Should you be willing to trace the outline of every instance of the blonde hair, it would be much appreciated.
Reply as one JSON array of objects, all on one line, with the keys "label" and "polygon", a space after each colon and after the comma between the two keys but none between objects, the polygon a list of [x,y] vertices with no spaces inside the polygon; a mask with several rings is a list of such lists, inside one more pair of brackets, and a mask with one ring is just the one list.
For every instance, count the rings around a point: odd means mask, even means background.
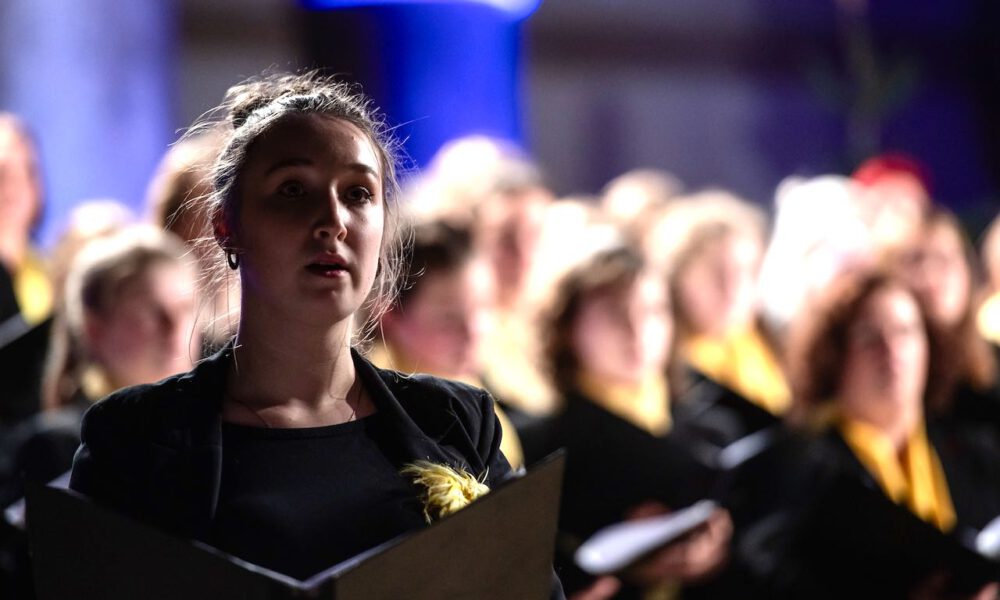
[{"label": "blonde hair", "polygon": [[56,315],[52,336],[50,353],[43,380],[43,408],[48,410],[69,404],[80,389],[84,375],[93,366],[86,340],[86,314],[91,313],[103,313],[112,308],[123,287],[149,271],[154,266],[163,264],[190,267],[185,247],[175,235],[149,226],[138,225],[126,228],[114,234],[93,240],[84,247],[73,260],[66,278],[60,311]]}]

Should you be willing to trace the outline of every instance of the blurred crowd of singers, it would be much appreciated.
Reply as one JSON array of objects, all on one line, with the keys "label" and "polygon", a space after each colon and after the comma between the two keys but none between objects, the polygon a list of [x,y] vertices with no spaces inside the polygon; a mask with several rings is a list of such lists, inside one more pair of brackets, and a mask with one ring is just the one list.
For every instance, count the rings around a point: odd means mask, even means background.
[{"label": "blurred crowd of singers", "polygon": [[[769,597],[837,589],[827,578],[851,579],[833,557],[824,564],[789,557],[803,547],[804,515],[844,473],[945,534],[979,531],[1000,513],[1000,220],[975,245],[955,215],[934,202],[931,177],[915,158],[897,155],[875,156],[851,174],[785,179],[771,202],[754,203],[721,189],[691,191],[665,171],[635,170],[612,180],[598,196],[556,198],[536,165],[515,147],[483,137],[452,141],[404,190],[410,267],[402,294],[376,331],[357,340],[377,365],[405,372],[427,372],[489,389],[504,430],[503,451],[514,467],[528,465],[559,446],[569,450],[556,564],[568,593],[646,597]],[[149,185],[146,216],[112,200],[85,200],[74,209],[58,242],[44,254],[31,240],[43,212],[42,172],[31,136],[14,115],[0,118],[0,505],[20,499],[26,481],[45,482],[70,469],[82,412],[111,391],[185,371],[232,336],[239,309],[237,273],[214,274],[209,266],[218,258],[207,217],[190,208],[208,189],[205,172],[219,148],[211,131],[173,145]],[[706,496],[720,502],[715,515],[686,539],[611,578],[594,580],[571,565],[572,550],[603,525],[669,512]],[[989,587],[962,590],[951,572],[937,570],[897,575],[912,593],[991,593]],[[24,585],[14,559],[4,562],[7,590]],[[754,450],[732,459],[734,443],[764,432]],[[4,541],[4,553],[14,557],[17,541]],[[208,288],[204,279],[222,276],[223,284]]]}]

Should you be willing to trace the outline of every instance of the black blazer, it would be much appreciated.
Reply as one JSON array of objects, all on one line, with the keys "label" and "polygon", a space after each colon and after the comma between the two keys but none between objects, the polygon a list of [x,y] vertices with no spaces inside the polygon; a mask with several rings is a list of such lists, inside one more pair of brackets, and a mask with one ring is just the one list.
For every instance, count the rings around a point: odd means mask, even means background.
[{"label": "black blazer", "polygon": [[[124,389],[96,404],[84,415],[80,445],[74,460],[70,488],[116,510],[180,536],[202,539],[209,531],[216,512],[221,480],[222,453],[221,408],[227,370],[232,358],[232,347],[228,346],[187,373],[168,378],[158,383]],[[385,442],[385,453],[397,467],[419,459],[461,467],[477,476],[484,474],[490,486],[510,475],[510,467],[499,449],[501,430],[493,410],[493,400],[486,392],[466,385],[428,376],[406,376],[376,367],[353,351],[354,364],[379,413],[390,423],[394,434]]]},{"label": "black blazer", "polygon": [[[866,588],[874,596],[873,583],[859,583],[862,549],[841,553],[841,548],[862,533],[850,523],[867,523],[865,509],[851,504],[839,505],[834,519],[825,513],[828,525],[818,525],[812,510],[845,480],[881,496],[881,488],[836,430],[815,439],[791,434],[741,469],[739,492],[742,501],[733,512],[737,533],[735,561],[743,572],[752,574],[747,598],[845,597],[845,589],[856,595]],[[1000,513],[1000,451],[987,428],[928,422],[928,436],[941,461],[957,517],[956,536],[967,539],[971,530],[978,530]],[[882,573],[878,582],[888,590],[929,574],[914,572],[912,568]],[[890,527],[871,534],[873,548],[895,543],[905,547],[910,536]],[[835,545],[823,540],[830,535],[837,537]],[[878,597],[895,597],[893,591]],[[847,529],[837,532],[844,522]]]}]

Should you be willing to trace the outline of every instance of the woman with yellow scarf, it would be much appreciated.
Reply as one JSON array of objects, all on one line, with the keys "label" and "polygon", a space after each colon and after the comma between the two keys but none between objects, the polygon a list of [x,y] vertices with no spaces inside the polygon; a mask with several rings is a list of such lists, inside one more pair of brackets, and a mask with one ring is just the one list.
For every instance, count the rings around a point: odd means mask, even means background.
[{"label": "woman with yellow scarf", "polygon": [[[787,539],[797,540],[782,560],[776,561],[772,575],[813,598],[878,593],[877,597],[895,597],[901,588],[910,594],[926,593],[938,580],[950,581],[951,572],[922,572],[914,566],[883,569],[877,580],[860,582],[859,548],[842,541],[866,515],[858,505],[836,506],[837,520],[845,529],[822,541],[795,529],[808,521],[808,512],[834,492],[834,481],[852,481],[884,497],[925,523],[914,522],[917,529],[935,528],[948,536],[982,528],[1000,512],[1000,452],[990,434],[966,423],[946,422],[924,418],[929,375],[937,349],[918,296],[900,279],[878,272],[857,274],[835,285],[793,332],[790,344],[790,363],[795,401],[790,418],[817,435],[808,442],[783,444],[770,453],[782,457],[780,462],[770,461],[770,479],[760,488],[772,504],[771,516],[784,513]],[[895,552],[907,552],[912,539],[887,525],[885,530],[865,532],[873,539],[888,539]],[[956,592],[935,588],[935,595]]]}]

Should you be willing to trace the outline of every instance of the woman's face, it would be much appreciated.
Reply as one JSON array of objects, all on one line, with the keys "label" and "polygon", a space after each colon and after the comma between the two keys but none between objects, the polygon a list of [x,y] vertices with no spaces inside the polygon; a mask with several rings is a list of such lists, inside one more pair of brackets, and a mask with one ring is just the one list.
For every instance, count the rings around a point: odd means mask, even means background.
[{"label": "woman's face", "polygon": [[456,377],[477,375],[479,371],[478,350],[488,322],[493,302],[493,278],[488,266],[481,261],[472,261],[454,271],[433,271],[421,277],[417,288],[404,306],[392,311],[384,318],[384,329],[389,343],[418,369],[435,375]]},{"label": "woman's face", "polygon": [[201,343],[195,323],[196,288],[192,269],[185,265],[159,263],[149,268],[145,273],[122,285],[111,305],[101,310],[87,314],[87,344],[98,363],[117,387],[154,382],[173,374],[190,370]]},{"label": "woman's face", "polygon": [[842,409],[846,415],[879,426],[892,426],[901,418],[911,418],[920,413],[927,378],[928,344],[921,314],[917,302],[909,292],[897,286],[878,289],[865,301],[855,322],[848,326],[846,351],[838,397]]},{"label": "woman's face", "polygon": [[594,376],[617,383],[636,384],[651,374],[663,374],[666,368],[673,331],[673,324],[669,311],[669,303],[663,278],[650,273],[644,273],[624,289],[608,290],[593,295],[582,302],[572,330],[572,342],[581,370]]},{"label": "woman's face", "polygon": [[930,318],[939,325],[950,327],[958,325],[964,316],[968,307],[971,291],[971,274],[966,260],[962,241],[953,229],[942,222],[928,229],[925,236],[910,252],[903,256],[904,274],[927,308]]},{"label": "woman's face", "polygon": [[231,222],[231,243],[239,251],[244,307],[259,306],[272,316],[327,323],[348,319],[361,305],[371,290],[376,275],[384,228],[384,206],[381,163],[371,141],[360,129],[343,120],[316,115],[293,115],[281,121],[251,145],[244,167],[236,183],[237,204]]},{"label": "woman's face", "polygon": [[682,267],[677,277],[678,297],[683,312],[693,333],[720,337],[735,327],[747,324],[754,316],[756,297],[756,278],[761,256],[760,245],[750,237],[728,234],[709,242]]}]

